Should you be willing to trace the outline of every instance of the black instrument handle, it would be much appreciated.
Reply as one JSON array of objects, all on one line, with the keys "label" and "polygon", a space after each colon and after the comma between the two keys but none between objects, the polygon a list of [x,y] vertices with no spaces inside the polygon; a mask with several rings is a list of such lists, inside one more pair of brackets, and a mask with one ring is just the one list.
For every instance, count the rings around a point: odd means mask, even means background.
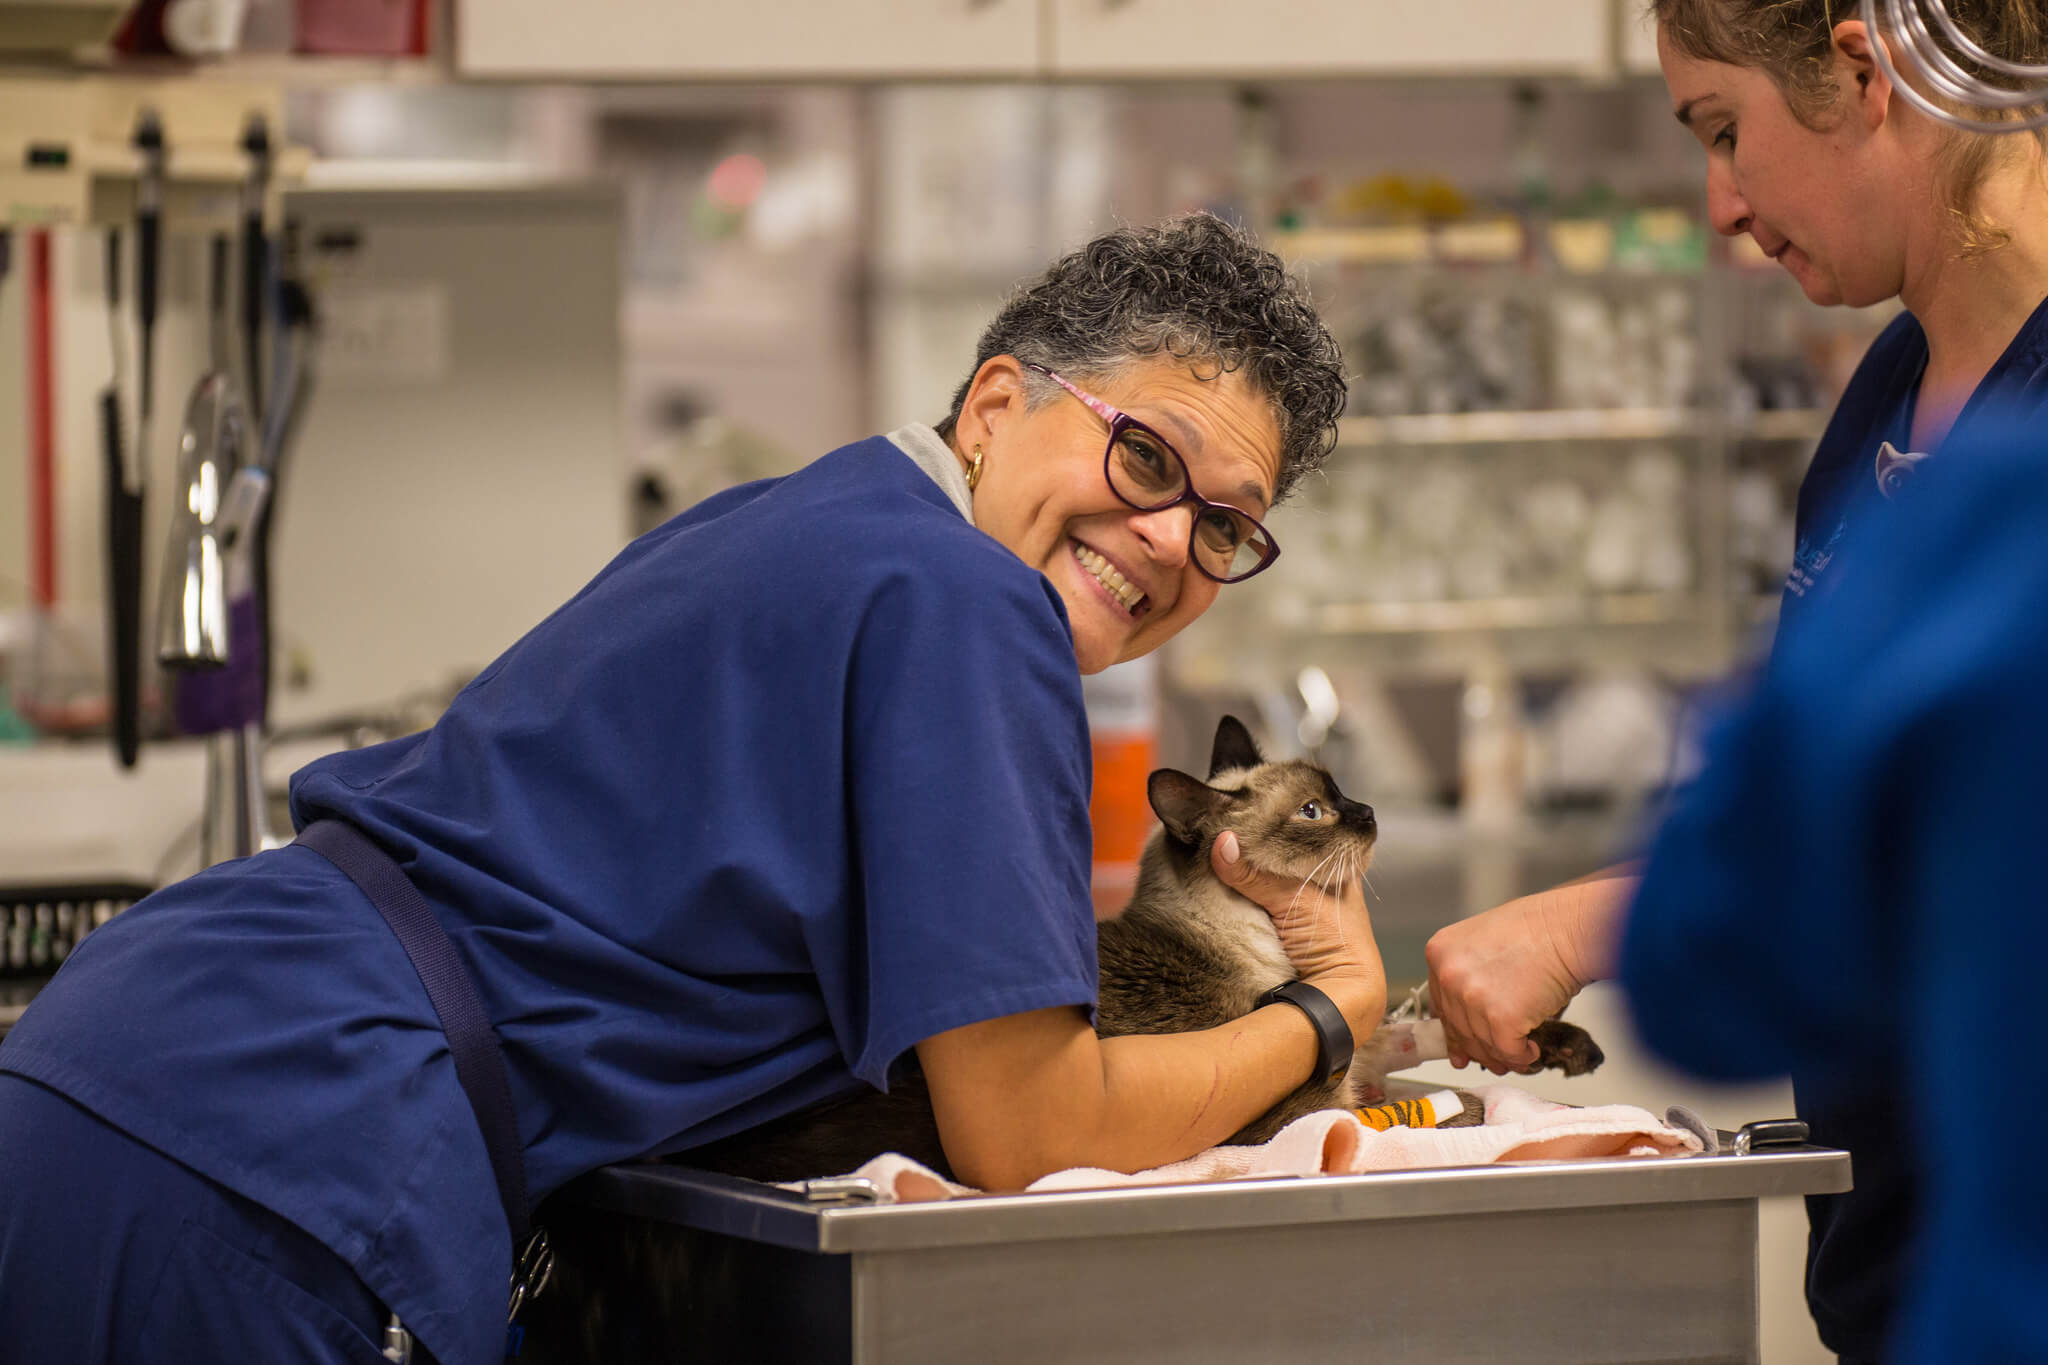
[{"label": "black instrument handle", "polygon": [[264,412],[261,334],[266,313],[270,309],[268,244],[265,231],[264,197],[272,166],[272,149],[264,117],[253,113],[246,124],[240,145],[250,163],[243,187],[242,252],[243,277],[242,314],[247,371],[245,388],[254,426],[261,432]]},{"label": "black instrument handle", "polygon": [[227,333],[229,312],[228,307],[228,280],[231,264],[231,240],[227,232],[215,232],[210,238],[207,326],[209,365],[224,372],[229,366]]},{"label": "black instrument handle", "polygon": [[143,498],[123,485],[119,396],[111,389],[102,392],[100,405],[104,462],[107,481],[107,565],[109,581],[109,675],[113,685],[112,729],[117,756],[123,767],[134,767],[140,748],[140,664]]},{"label": "black instrument handle", "polygon": [[227,310],[227,279],[229,268],[230,239],[225,232],[217,232],[210,235],[210,253],[208,279],[208,299],[209,317],[225,317]]},{"label": "black instrument handle", "polygon": [[139,371],[140,380],[139,399],[145,421],[153,409],[153,333],[158,311],[161,240],[161,218],[158,210],[146,209],[139,213],[136,222],[138,249],[137,284],[137,313],[140,326]]},{"label": "black instrument handle", "polygon": [[[136,224],[138,256],[136,290],[139,330],[139,408],[145,432],[153,409],[153,329],[158,316],[161,254],[162,203],[167,154],[162,122],[153,111],[146,111],[139,117],[132,143],[143,159],[138,178]],[[146,465],[147,451],[138,451],[139,465]]]},{"label": "black instrument handle", "polygon": [[243,333],[246,356],[246,391],[253,422],[260,432],[263,413],[262,330],[266,311],[268,278],[268,250],[259,200],[258,206],[245,216],[242,226],[243,291],[242,296]]}]

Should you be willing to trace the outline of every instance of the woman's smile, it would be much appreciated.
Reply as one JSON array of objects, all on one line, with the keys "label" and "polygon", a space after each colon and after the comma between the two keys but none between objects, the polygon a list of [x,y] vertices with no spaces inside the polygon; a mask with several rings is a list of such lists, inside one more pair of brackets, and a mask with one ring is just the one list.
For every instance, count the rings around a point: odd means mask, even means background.
[{"label": "woman's smile", "polygon": [[1077,539],[1069,538],[1068,544],[1074,560],[1099,590],[1099,596],[1106,605],[1126,620],[1138,620],[1151,609],[1150,596],[1127,577],[1112,560]]}]

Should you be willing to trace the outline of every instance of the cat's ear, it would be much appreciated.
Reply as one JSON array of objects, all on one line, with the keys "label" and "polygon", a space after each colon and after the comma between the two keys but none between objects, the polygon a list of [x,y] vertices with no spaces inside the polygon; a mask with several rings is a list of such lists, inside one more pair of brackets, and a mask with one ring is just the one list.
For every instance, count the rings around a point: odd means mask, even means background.
[{"label": "cat's ear", "polygon": [[1226,714],[1219,723],[1213,745],[1209,774],[1212,778],[1225,769],[1255,767],[1262,763],[1263,759],[1249,731],[1236,717]]},{"label": "cat's ear", "polygon": [[1193,843],[1199,840],[1205,819],[1220,811],[1229,801],[1228,795],[1217,791],[1193,776],[1173,769],[1161,769],[1153,772],[1148,779],[1148,797],[1152,807],[1171,836],[1182,843]]}]

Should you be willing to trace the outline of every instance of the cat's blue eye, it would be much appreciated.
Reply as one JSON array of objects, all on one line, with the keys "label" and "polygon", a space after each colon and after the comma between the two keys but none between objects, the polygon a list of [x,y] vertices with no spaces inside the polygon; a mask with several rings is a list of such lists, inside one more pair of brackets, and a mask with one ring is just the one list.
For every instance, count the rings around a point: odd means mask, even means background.
[{"label": "cat's blue eye", "polygon": [[1318,801],[1310,800],[1302,805],[1297,812],[1300,817],[1312,821],[1321,820],[1323,813],[1323,809]]}]

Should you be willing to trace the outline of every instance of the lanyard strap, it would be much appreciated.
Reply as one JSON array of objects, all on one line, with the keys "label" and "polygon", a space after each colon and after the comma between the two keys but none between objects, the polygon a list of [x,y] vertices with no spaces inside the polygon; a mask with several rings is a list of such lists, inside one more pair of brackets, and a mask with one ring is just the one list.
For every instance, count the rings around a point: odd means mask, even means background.
[{"label": "lanyard strap", "polygon": [[371,901],[395,934],[423,984],[449,1044],[457,1075],[483,1136],[512,1237],[515,1259],[528,1236],[528,1217],[522,1157],[508,1077],[497,1038],[457,949],[403,869],[354,825],[336,818],[312,822],[294,841],[328,858]]}]

